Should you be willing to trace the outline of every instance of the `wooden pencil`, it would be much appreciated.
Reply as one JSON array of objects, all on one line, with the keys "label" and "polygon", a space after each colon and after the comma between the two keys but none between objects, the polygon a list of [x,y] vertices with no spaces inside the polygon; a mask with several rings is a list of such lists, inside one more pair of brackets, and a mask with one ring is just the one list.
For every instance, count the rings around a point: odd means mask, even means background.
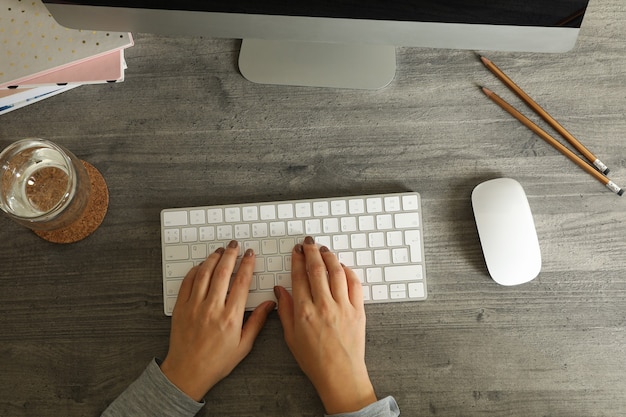
[{"label": "wooden pencil", "polygon": [[540,116],[561,135],[588,160],[595,167],[604,174],[608,174],[609,170],[605,164],[603,163],[557,121],[538,104],[526,93],[518,86],[501,70],[490,60],[482,56],[479,57],[485,66],[534,111]]},{"label": "wooden pencil", "polygon": [[608,178],[562,144],[529,119],[508,103],[492,91],[484,87],[481,87],[482,91],[493,101],[527,127],[568,158],[619,196],[623,195],[623,190]]}]

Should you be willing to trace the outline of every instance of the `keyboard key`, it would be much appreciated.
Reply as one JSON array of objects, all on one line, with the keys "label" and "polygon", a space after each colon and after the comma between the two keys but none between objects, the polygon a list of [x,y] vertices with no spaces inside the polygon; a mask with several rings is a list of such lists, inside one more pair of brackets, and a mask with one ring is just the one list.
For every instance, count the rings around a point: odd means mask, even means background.
[{"label": "keyboard key", "polygon": [[189,271],[193,266],[193,262],[175,262],[166,264],[165,270],[165,274],[166,278],[184,277]]},{"label": "keyboard key", "polygon": [[337,251],[344,250],[349,248],[349,239],[348,235],[335,235],[332,240],[333,242],[333,250]]},{"label": "keyboard key", "polygon": [[283,239],[279,239],[279,253],[283,254],[287,254],[291,253],[295,245],[295,239],[291,238],[287,238]]},{"label": "keyboard key", "polygon": [[394,264],[398,264],[407,263],[409,262],[409,254],[408,249],[404,248],[399,248],[395,249],[392,249],[392,260]]},{"label": "keyboard key", "polygon": [[196,242],[198,239],[198,232],[197,228],[183,228],[182,231],[182,242],[187,243],[192,242]]},{"label": "keyboard key", "polygon": [[315,217],[324,217],[329,215],[329,207],[328,202],[324,201],[320,201],[322,202],[314,202],[313,205],[313,212]]},{"label": "keyboard key", "polygon": [[360,216],[359,219],[359,230],[362,231],[370,231],[375,230],[376,225],[375,220],[373,216]]},{"label": "keyboard key", "polygon": [[270,272],[278,272],[283,270],[283,257],[279,256],[271,256],[273,257],[269,257],[266,259],[266,263],[267,271]]},{"label": "keyboard key", "polygon": [[305,226],[306,234],[309,235],[317,235],[321,233],[322,233],[321,223],[321,219],[310,219],[305,221]]},{"label": "keyboard key", "polygon": [[168,280],[166,283],[166,292],[167,296],[177,296],[178,293],[182,282],[182,280]]},{"label": "keyboard key", "polygon": [[410,247],[411,258],[411,262],[417,263],[422,262],[421,234],[419,230],[412,230],[410,231],[405,231],[405,240],[406,244]]},{"label": "keyboard key", "polygon": [[348,201],[349,213],[352,214],[361,214],[365,213],[365,203],[363,199],[351,199]]},{"label": "keyboard key", "polygon": [[198,228],[200,241],[210,241],[215,240],[215,227],[213,226],[204,226],[206,227],[202,227]]},{"label": "keyboard key", "polygon": [[339,262],[343,263],[346,266],[351,267],[355,266],[355,256],[353,252],[339,252],[337,255]]},{"label": "keyboard key", "polygon": [[195,225],[204,224],[206,221],[205,211],[200,209],[198,210],[190,210],[189,215],[190,220],[190,224]]},{"label": "keyboard key", "polygon": [[247,206],[242,208],[242,215],[243,221],[249,222],[258,220],[258,208],[255,206]]},{"label": "keyboard key", "polygon": [[256,223],[252,225],[252,236],[255,238],[260,238],[267,237],[268,235],[268,227],[267,223]]},{"label": "keyboard key", "polygon": [[408,211],[414,211],[419,209],[419,205],[418,198],[416,195],[406,195],[402,197],[403,210]]},{"label": "keyboard key", "polygon": [[287,273],[288,274],[277,274],[276,279],[276,285],[282,286],[286,288],[287,289],[291,289],[292,285],[291,274]]},{"label": "keyboard key", "polygon": [[275,285],[275,279],[273,274],[263,274],[258,276],[258,281],[259,289],[262,290],[272,290]]},{"label": "keyboard key", "polygon": [[389,264],[391,263],[391,259],[390,252],[388,249],[382,249],[378,250],[374,250],[374,256],[375,264],[378,265],[384,265]]},{"label": "keyboard key", "polygon": [[251,237],[250,225],[248,224],[237,224],[234,226],[235,238],[235,239],[239,240],[243,240],[248,239]]},{"label": "keyboard key", "polygon": [[163,222],[164,226],[168,227],[179,226],[184,226],[188,224],[187,217],[187,211],[176,211],[174,212],[165,212],[163,215]]},{"label": "keyboard key", "polygon": [[369,266],[373,264],[373,261],[372,252],[368,250],[366,251],[357,251],[356,254],[356,265],[361,266]]},{"label": "keyboard key", "polygon": [[214,224],[219,224],[223,222],[224,220],[222,209],[211,209],[207,210],[207,223]]},{"label": "keyboard key", "polygon": [[341,216],[347,214],[347,208],[346,201],[344,200],[334,200],[332,201],[331,202],[331,215],[336,216]]},{"label": "keyboard key", "polygon": [[273,254],[277,254],[278,252],[278,246],[277,241],[272,239],[267,239],[269,240],[263,240],[261,244],[261,250],[264,255]]},{"label": "keyboard key", "polygon": [[207,253],[207,248],[206,244],[195,244],[191,246],[191,257],[194,259],[203,259],[207,258],[208,254]]},{"label": "keyboard key", "polygon": [[323,220],[323,232],[328,234],[329,233],[335,233],[339,232],[339,220],[336,218],[326,218],[324,219]]},{"label": "keyboard key", "polygon": [[394,215],[395,221],[395,227],[403,229],[406,228],[415,228],[419,227],[419,216],[415,213],[400,213]]},{"label": "keyboard key", "polygon": [[233,231],[233,227],[229,225],[221,225],[223,226],[218,226],[216,227],[217,237],[218,240],[231,240],[234,238]]},{"label": "keyboard key", "polygon": [[385,276],[385,281],[389,282],[400,281],[414,281],[423,279],[422,269],[420,265],[406,265],[404,266],[390,266],[384,268]]},{"label": "keyboard key", "polygon": [[383,206],[382,199],[377,197],[375,198],[367,198],[366,201],[367,212],[370,213],[379,213],[383,211]]},{"label": "keyboard key", "polygon": [[367,247],[367,235],[364,233],[358,233],[356,234],[352,234],[350,237],[350,241],[351,241],[350,245],[352,249],[362,249]]},{"label": "keyboard key", "polygon": [[285,236],[287,233],[286,225],[285,222],[271,222],[269,226],[270,226],[270,236],[273,237]]},{"label": "keyboard key", "polygon": [[296,220],[294,221],[288,221],[287,224],[287,234],[291,236],[302,235],[304,234],[304,223],[300,220]]},{"label": "keyboard key", "polygon": [[241,220],[241,211],[239,207],[233,207],[229,208],[226,208],[224,212],[225,220],[226,222],[231,223],[240,222]]},{"label": "keyboard key", "polygon": [[311,211],[311,207],[310,203],[296,203],[295,205],[295,209],[296,217],[299,218],[306,218],[311,217],[312,213]]},{"label": "keyboard key", "polygon": [[278,218],[281,219],[290,219],[294,217],[293,205],[291,204],[278,204],[277,208]]},{"label": "keyboard key", "polygon": [[180,229],[165,229],[163,234],[165,243],[179,243],[180,241]]},{"label": "keyboard key", "polygon": [[390,298],[393,299],[402,299],[407,298],[407,295],[406,288],[405,284],[393,284],[391,285],[390,286]]},{"label": "keyboard key", "polygon": [[262,205],[260,208],[260,219],[263,220],[272,220],[276,219],[276,211],[274,206],[272,205]]},{"label": "keyboard key", "polygon": [[382,282],[383,280],[382,269],[380,268],[367,268],[366,273],[366,281],[369,283]]},{"label": "keyboard key", "polygon": [[408,290],[409,288],[408,294],[410,298],[424,298],[426,294],[425,293],[424,284],[420,282],[421,283],[409,283],[408,286]]},{"label": "keyboard key", "polygon": [[396,212],[401,210],[401,206],[400,197],[398,196],[392,196],[388,197],[385,197],[384,200],[385,211],[388,212]]},{"label": "keyboard key", "polygon": [[375,300],[385,300],[389,298],[387,285],[374,285],[371,287],[372,295],[372,299]]},{"label": "keyboard key", "polygon": [[165,259],[169,261],[182,260],[189,259],[189,247],[186,245],[178,245],[176,246],[169,246],[165,248]]},{"label": "keyboard key", "polygon": [[342,232],[350,232],[357,231],[357,221],[356,217],[342,217],[340,223]]},{"label": "keyboard key", "polygon": [[393,220],[392,215],[386,214],[384,215],[380,215],[376,216],[377,228],[379,230],[383,230],[392,229],[393,227]]}]

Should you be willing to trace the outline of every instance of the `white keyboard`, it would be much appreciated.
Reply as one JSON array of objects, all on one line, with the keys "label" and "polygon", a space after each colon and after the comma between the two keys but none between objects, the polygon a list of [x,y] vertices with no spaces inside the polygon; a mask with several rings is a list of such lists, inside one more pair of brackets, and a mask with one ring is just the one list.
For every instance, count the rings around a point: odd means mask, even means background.
[{"label": "white keyboard", "polygon": [[240,242],[240,256],[250,247],[256,253],[256,264],[246,307],[250,311],[265,300],[274,300],[273,286],[280,285],[291,290],[290,266],[293,247],[310,234],[319,246],[324,245],[336,254],[342,263],[352,268],[360,278],[363,285],[365,304],[424,300],[427,296],[423,251],[421,211],[421,201],[418,192],[346,197],[169,209],[161,211],[164,311],[166,315],[171,315],[182,279],[193,266],[198,264],[219,247],[224,247],[233,239]]}]

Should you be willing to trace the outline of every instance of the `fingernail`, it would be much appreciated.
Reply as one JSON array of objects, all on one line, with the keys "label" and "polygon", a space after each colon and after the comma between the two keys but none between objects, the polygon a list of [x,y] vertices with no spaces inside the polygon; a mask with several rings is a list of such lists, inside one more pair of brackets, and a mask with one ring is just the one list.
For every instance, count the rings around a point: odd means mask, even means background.
[{"label": "fingernail", "polygon": [[231,240],[228,245],[229,248],[237,248],[238,246],[238,242],[235,240]]},{"label": "fingernail", "polygon": [[325,246],[323,246],[319,249],[320,251],[321,252],[329,252],[329,248]]},{"label": "fingernail", "polygon": [[295,247],[295,251],[300,254],[303,254],[304,253],[304,249],[302,245],[301,244],[297,244]]},{"label": "fingernail", "polygon": [[305,236],[304,243],[309,244],[313,244],[315,243],[314,239],[310,236],[307,236],[306,238]]},{"label": "fingernail", "polygon": [[280,298],[280,291],[276,285],[274,288],[274,293],[277,300],[281,299]]},{"label": "fingernail", "polygon": [[254,253],[253,248],[252,250],[251,248],[246,250],[244,256],[249,257],[253,255]]},{"label": "fingernail", "polygon": [[220,247],[216,249],[215,252],[216,253],[223,254],[225,251],[226,250],[222,247]]}]

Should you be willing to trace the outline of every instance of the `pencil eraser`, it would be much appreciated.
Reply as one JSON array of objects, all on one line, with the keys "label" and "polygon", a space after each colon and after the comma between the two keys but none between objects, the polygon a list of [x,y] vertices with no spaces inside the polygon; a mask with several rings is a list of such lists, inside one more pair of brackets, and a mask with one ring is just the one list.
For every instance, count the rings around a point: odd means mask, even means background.
[{"label": "pencil eraser", "polygon": [[618,193],[617,192],[618,196],[622,196],[624,192],[623,188],[622,190],[621,188]]},{"label": "pencil eraser", "polygon": [[603,171],[604,176],[605,175],[607,175],[610,171],[609,167],[608,169],[607,167],[605,171]]}]

